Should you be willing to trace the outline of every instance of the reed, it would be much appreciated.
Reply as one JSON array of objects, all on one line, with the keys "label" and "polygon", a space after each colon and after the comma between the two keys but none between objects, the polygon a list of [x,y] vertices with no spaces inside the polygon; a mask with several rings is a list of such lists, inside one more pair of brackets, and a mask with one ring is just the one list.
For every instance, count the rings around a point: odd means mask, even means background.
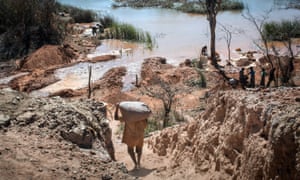
[{"label": "reed", "polygon": [[154,46],[154,42],[155,42],[149,32],[146,32],[133,26],[133,25],[126,23],[121,23],[117,21],[110,17],[103,17],[101,21],[101,18],[100,21],[104,27],[109,29],[105,32],[104,38],[109,39],[117,39],[135,42],[144,43],[148,49],[152,49]]}]

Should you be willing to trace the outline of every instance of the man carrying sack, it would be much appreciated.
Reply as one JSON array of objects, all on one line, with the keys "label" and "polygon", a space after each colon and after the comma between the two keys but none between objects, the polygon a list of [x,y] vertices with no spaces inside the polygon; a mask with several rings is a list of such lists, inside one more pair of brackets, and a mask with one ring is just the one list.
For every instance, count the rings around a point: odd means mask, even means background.
[{"label": "man carrying sack", "polygon": [[[122,142],[126,144],[128,148],[128,152],[135,165],[135,169],[139,169],[140,167],[140,162],[142,154],[142,151],[144,139],[144,131],[147,125],[147,118],[150,116],[151,112],[150,108],[145,104],[143,102],[133,101],[124,101],[116,105],[115,118],[115,120],[119,120],[125,122],[125,126],[123,134]],[[120,119],[118,116],[118,110],[120,109],[122,116]],[[137,158],[136,159],[135,153],[137,154]]]}]

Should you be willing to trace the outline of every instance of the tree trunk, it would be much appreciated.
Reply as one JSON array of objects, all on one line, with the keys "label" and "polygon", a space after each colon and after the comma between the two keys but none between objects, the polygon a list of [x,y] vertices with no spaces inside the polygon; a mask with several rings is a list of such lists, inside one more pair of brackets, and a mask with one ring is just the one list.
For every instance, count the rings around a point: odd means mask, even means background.
[{"label": "tree trunk", "polygon": [[163,128],[167,127],[169,119],[169,114],[171,111],[172,104],[172,100],[171,98],[169,102],[164,102],[164,107],[165,111],[163,123]]},{"label": "tree trunk", "polygon": [[217,64],[216,54],[215,45],[215,34],[216,22],[216,18],[213,14],[210,20],[210,24],[211,36],[210,44],[211,56],[212,63],[216,68]]},{"label": "tree trunk", "polygon": [[228,49],[228,60],[230,63],[231,57],[230,44],[229,43],[227,47]]},{"label": "tree trunk", "polygon": [[212,65],[217,66],[216,54],[215,49],[215,36],[216,22],[216,18],[218,11],[218,3],[221,3],[216,1],[218,0],[206,0],[207,17],[209,22],[211,38],[210,36],[210,49]]}]

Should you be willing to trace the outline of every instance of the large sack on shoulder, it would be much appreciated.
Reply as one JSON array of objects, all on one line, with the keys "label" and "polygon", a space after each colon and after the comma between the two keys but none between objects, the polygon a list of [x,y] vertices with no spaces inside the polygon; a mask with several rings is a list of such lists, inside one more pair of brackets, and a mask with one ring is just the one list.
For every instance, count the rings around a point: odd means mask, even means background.
[{"label": "large sack on shoulder", "polygon": [[122,119],[125,121],[139,121],[147,119],[150,116],[151,112],[150,108],[144,103],[143,102],[135,101],[124,101],[120,103],[119,102],[119,107],[122,114]]}]

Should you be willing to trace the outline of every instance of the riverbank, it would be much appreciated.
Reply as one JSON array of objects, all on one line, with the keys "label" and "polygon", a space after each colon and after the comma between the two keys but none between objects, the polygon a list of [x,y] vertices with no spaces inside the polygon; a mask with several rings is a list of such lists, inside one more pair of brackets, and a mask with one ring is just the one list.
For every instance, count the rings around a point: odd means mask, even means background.
[{"label": "riverbank", "polygon": [[[204,4],[197,1],[190,1],[170,0],[163,1],[157,0],[142,1],[126,0],[115,0],[116,3],[112,3],[114,4],[112,5],[114,8],[123,7],[143,8],[148,7],[156,7],[160,8],[173,9],[184,12],[188,13],[205,14],[206,12],[206,8]],[[227,1],[222,1],[220,8],[222,11],[231,10],[243,10],[244,6],[245,5],[241,2],[232,0],[225,0]]]}]

